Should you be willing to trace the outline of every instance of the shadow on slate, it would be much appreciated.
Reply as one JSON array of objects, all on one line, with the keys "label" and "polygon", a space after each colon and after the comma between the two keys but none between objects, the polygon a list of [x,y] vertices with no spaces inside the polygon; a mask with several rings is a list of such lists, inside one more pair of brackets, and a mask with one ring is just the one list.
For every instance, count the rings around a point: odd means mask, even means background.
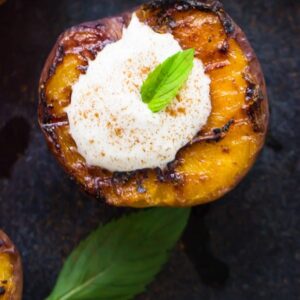
[{"label": "shadow on slate", "polygon": [[184,246],[185,251],[187,255],[190,259],[194,265],[203,283],[209,286],[219,288],[224,287],[229,276],[229,267],[225,263],[218,259],[213,255],[210,243],[211,243],[209,230],[205,223],[205,216],[208,214],[210,207],[209,205],[204,205],[192,209],[192,212],[190,217],[189,224],[185,231],[182,239]]},{"label": "shadow on slate", "polygon": [[0,131],[0,178],[6,178],[10,176],[13,166],[19,157],[23,155],[29,143],[30,131],[30,126],[27,120],[23,117],[15,117],[10,119]]}]

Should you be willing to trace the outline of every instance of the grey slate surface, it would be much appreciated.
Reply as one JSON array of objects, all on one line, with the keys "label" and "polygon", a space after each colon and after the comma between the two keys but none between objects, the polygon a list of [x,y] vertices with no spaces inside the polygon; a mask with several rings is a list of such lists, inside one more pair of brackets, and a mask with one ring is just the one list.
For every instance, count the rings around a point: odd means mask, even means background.
[{"label": "grey slate surface", "polygon": [[[266,146],[256,165],[247,177],[235,190],[218,202],[194,209],[192,218],[181,243],[173,253],[169,263],[144,295],[138,296],[139,300],[180,300],[187,299],[250,300],[254,299],[291,300],[300,299],[300,162],[299,154],[300,136],[299,116],[300,86],[300,2],[296,0],[226,0],[224,6],[246,32],[262,63],[267,82],[271,108],[271,119],[270,132]],[[24,300],[42,300],[50,291],[64,259],[77,243],[99,224],[121,214],[126,210],[109,207],[82,194],[74,183],[65,175],[47,149],[36,120],[38,77],[44,61],[58,34],[68,27],[83,21],[95,19],[121,12],[142,2],[137,0],[51,0],[46,1],[22,0],[8,0],[0,9],[0,225],[18,245],[23,257],[25,273]]]}]

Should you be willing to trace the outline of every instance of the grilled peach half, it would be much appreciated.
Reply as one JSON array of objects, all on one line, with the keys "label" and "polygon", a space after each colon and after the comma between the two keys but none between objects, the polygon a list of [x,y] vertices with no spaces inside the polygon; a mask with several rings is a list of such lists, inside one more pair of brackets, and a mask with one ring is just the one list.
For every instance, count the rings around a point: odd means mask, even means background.
[{"label": "grilled peach half", "polygon": [[23,280],[21,259],[19,253],[11,241],[8,237],[4,232],[0,230],[0,300],[19,300],[22,298],[22,294]]},{"label": "grilled peach half", "polygon": [[39,123],[51,150],[65,170],[89,193],[97,197],[103,198],[112,205],[137,207],[158,206],[191,206],[209,202],[219,198],[234,187],[250,169],[263,145],[266,133],[268,120],[268,105],[264,78],[258,61],[254,52],[241,29],[235,24],[218,1],[203,1],[179,0],[177,1],[153,1],[138,8],[136,12],[138,18],[159,33],[170,32],[180,44],[183,49],[194,48],[196,57],[201,59],[211,80],[210,88],[212,107],[211,115],[205,127],[194,138],[190,143],[178,151],[175,160],[169,163],[166,169],[147,169],[128,172],[110,172],[104,169],[87,164],[84,158],[78,153],[75,141],[70,134],[68,119],[65,110],[71,100],[72,86],[87,69],[89,60],[93,60],[98,52],[102,50],[108,43],[112,43],[121,38],[123,28],[127,26],[131,17],[131,12],[119,16],[82,24],[71,28],[63,33],[59,38],[48,58],[41,75],[39,90],[40,99],[39,106]]}]

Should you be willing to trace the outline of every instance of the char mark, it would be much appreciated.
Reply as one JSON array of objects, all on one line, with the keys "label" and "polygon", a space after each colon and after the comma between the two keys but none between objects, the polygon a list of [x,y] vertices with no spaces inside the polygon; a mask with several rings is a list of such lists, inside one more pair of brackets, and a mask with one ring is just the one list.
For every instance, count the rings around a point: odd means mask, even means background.
[{"label": "char mark", "polygon": [[169,9],[174,9],[178,11],[186,11],[192,9],[198,9],[196,10],[211,12],[217,14],[222,24],[227,35],[230,35],[234,33],[235,29],[234,23],[224,10],[223,6],[221,2],[217,0],[154,0],[144,5],[144,9],[166,11]]}]

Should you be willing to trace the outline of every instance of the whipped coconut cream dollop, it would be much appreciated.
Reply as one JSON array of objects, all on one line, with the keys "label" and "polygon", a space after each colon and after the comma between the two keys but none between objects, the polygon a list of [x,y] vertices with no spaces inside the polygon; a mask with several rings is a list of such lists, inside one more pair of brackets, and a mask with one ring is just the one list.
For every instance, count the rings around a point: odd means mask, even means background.
[{"label": "whipped coconut cream dollop", "polygon": [[194,58],[194,66],[186,83],[182,88],[176,98],[169,104],[167,108],[157,113],[153,113],[141,99],[140,90],[143,82],[154,68],[166,59],[183,49],[171,34],[161,34],[154,31],[147,25],[139,21],[134,13],[130,24],[123,32],[122,38],[118,41],[108,45],[96,56],[95,60],[89,62],[89,66],[86,74],[80,76],[78,82],[73,85],[70,105],[66,109],[70,126],[70,132],[77,145],[79,153],[84,157],[89,165],[102,167],[111,171],[129,171],[146,168],[163,168],[175,158],[176,153],[194,137],[206,123],[211,110],[210,93],[210,79],[204,72],[203,63],[198,59]]}]

